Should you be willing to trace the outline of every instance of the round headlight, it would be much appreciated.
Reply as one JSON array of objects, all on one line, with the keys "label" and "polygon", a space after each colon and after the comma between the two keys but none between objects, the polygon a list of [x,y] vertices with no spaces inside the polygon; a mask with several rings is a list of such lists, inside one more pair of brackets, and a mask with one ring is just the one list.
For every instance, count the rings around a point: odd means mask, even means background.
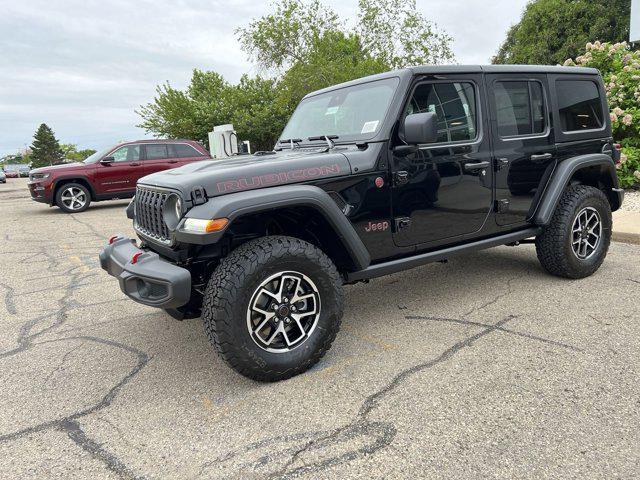
[{"label": "round headlight", "polygon": [[181,218],[183,213],[182,210],[182,201],[179,197],[175,196],[177,197],[174,203],[174,209],[176,217],[176,218],[180,219]]},{"label": "round headlight", "polygon": [[164,213],[164,220],[169,230],[175,230],[183,215],[183,203],[179,195],[175,194],[171,194],[167,199],[163,209]]}]

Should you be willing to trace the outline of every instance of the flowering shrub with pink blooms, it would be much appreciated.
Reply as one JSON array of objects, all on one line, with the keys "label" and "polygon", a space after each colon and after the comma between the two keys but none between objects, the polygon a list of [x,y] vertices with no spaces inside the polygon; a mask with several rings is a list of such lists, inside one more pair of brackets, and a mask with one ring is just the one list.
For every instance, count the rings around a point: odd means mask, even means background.
[{"label": "flowering shrub with pink blooms", "polygon": [[618,175],[621,186],[626,188],[634,186],[640,187],[640,51],[632,51],[626,42],[611,44],[597,41],[593,43],[587,43],[585,53],[575,58],[566,60],[564,65],[583,66],[597,68],[603,76],[609,105],[614,139],[623,145],[622,161],[618,167]]}]

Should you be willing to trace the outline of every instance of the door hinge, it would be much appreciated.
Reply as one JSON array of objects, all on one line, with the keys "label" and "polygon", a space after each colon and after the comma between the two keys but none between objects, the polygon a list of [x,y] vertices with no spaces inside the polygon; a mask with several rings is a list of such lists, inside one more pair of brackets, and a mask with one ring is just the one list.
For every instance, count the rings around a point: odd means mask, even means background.
[{"label": "door hinge", "polygon": [[505,199],[500,199],[495,201],[495,209],[496,213],[504,213],[508,211],[509,209],[509,200]]},{"label": "door hinge", "polygon": [[398,231],[410,227],[411,223],[411,219],[408,217],[401,217],[395,219],[396,231]]},{"label": "door hinge", "polygon": [[404,185],[409,182],[409,173],[406,171],[396,171],[394,175],[394,185],[397,186]]}]

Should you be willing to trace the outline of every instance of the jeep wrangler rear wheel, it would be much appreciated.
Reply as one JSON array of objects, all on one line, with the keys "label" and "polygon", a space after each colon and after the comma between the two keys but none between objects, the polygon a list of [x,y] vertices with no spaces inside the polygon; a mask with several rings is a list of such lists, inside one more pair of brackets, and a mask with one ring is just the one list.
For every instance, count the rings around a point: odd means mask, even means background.
[{"label": "jeep wrangler rear wheel", "polygon": [[207,336],[225,362],[245,376],[260,381],[278,381],[302,373],[318,362],[329,348],[338,332],[343,311],[343,296],[341,279],[333,263],[320,249],[299,239],[281,236],[270,236],[251,241],[239,247],[223,260],[211,276],[203,300],[202,317]]},{"label": "jeep wrangler rear wheel", "polygon": [[542,266],[551,274],[568,278],[584,278],[594,273],[600,266],[606,256],[611,237],[612,219],[610,205],[604,193],[598,189],[590,186],[576,185],[567,188],[562,195],[550,222],[536,239],[536,251]]}]

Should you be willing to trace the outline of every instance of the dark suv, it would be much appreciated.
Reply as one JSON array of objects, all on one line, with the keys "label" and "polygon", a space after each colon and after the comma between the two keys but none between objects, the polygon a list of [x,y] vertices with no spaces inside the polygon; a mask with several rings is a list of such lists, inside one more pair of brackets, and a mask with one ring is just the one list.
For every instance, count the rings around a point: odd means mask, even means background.
[{"label": "dark suv", "polygon": [[85,210],[92,201],[96,201],[123,198],[129,198],[134,195],[137,180],[152,173],[177,167],[192,162],[211,158],[207,151],[197,142],[186,140],[143,140],[123,143],[93,154],[81,163],[71,163],[33,169],[29,174],[30,180],[28,185],[33,200],[53,206],[55,204],[67,213],[76,213]]},{"label": "dark suv", "polygon": [[397,272],[462,253],[505,244],[534,243],[541,264],[550,274],[576,279],[593,274],[605,259],[611,237],[612,215],[624,199],[614,170],[620,154],[613,142],[604,85],[598,71],[588,68],[527,66],[430,66],[412,68],[364,78],[308,94],[294,112],[273,151],[184,167],[142,178],[128,211],[141,242],[119,235],[112,237],[99,255],[102,267],[118,279],[122,291],[137,302],[161,308],[178,318],[202,315],[206,333],[224,360],[243,375],[262,381],[281,380],[304,371],[317,362],[329,348],[339,328],[343,310],[343,285]]}]

